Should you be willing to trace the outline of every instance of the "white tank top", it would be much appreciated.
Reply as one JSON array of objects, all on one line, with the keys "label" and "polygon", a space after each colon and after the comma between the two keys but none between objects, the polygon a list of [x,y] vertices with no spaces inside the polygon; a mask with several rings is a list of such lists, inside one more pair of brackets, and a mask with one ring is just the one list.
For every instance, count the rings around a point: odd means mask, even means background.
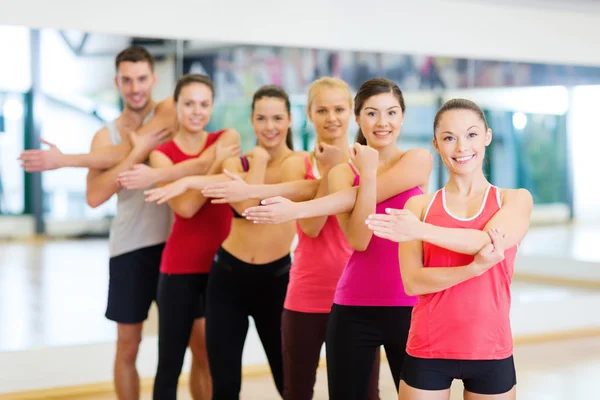
[{"label": "white tank top", "polygon": [[[172,222],[172,213],[167,204],[146,203],[145,199],[144,190],[128,190],[123,188],[117,191],[117,211],[111,225],[109,237],[109,244],[110,258],[134,251],[142,248],[164,243],[168,237]],[[112,144],[117,145],[122,143],[121,137],[117,128],[116,119],[106,124],[110,132]],[[144,124],[153,116],[154,110],[144,119]]]}]

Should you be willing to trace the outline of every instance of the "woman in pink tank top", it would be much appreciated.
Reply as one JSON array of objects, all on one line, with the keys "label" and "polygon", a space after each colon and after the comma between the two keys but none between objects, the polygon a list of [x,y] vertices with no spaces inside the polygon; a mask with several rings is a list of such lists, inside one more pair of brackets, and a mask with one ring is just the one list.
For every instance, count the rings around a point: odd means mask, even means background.
[{"label": "woman in pink tank top", "polygon": [[[325,340],[327,326],[337,284],[344,268],[353,251],[342,231],[335,216],[324,215],[297,221],[298,242],[294,254],[282,319],[282,346],[284,373],[284,399],[289,400],[312,400],[321,350]],[[317,143],[313,152],[291,157],[282,165],[283,180],[287,183],[266,185],[249,185],[239,179],[204,186],[203,194],[207,197],[213,197],[218,202],[227,202],[266,198],[276,195],[285,195],[301,201],[324,197],[329,193],[328,174],[333,167],[349,160],[349,151],[347,130],[352,112],[352,93],[347,84],[339,78],[324,77],[312,82],[308,91],[307,114],[314,127],[317,137]],[[380,357],[378,351],[373,364],[368,394],[368,400],[379,399],[378,385]]]},{"label": "woman in pink tank top", "polygon": [[402,93],[395,83],[386,79],[373,79],[364,83],[359,89],[355,98],[354,112],[360,129],[356,144],[351,151],[352,162],[338,165],[329,173],[328,180],[330,195],[305,202],[295,203],[280,197],[263,201],[264,205],[246,210],[247,218],[262,223],[278,223],[293,219],[301,219],[327,215],[336,215],[339,223],[354,251],[347,264],[338,283],[327,328],[326,341],[329,393],[329,399],[360,400],[367,398],[370,371],[377,349],[383,344],[397,388],[402,375],[406,344],[415,297],[405,294],[399,266],[397,245],[391,241],[374,236],[364,223],[368,215],[389,207],[402,208],[409,197],[423,193],[423,188],[427,186],[432,166],[432,155],[422,148],[402,152],[396,144],[404,115],[405,105]]},{"label": "woman in pink tank top", "polygon": [[516,373],[512,355],[513,347],[510,320],[511,284],[517,247],[528,231],[533,202],[530,193],[524,189],[500,189],[490,184],[485,177],[482,168],[486,147],[491,143],[492,135],[482,110],[473,102],[462,99],[453,99],[444,104],[435,116],[433,145],[449,171],[450,177],[445,187],[432,194],[413,197],[406,205],[405,210],[387,210],[388,215],[383,213],[369,217],[366,223],[376,236],[400,242],[400,264],[406,292],[419,297],[414,310],[407,346],[404,377],[399,396],[401,400],[449,399],[452,380],[462,379],[465,389],[465,399],[493,399],[507,400],[516,398]]}]

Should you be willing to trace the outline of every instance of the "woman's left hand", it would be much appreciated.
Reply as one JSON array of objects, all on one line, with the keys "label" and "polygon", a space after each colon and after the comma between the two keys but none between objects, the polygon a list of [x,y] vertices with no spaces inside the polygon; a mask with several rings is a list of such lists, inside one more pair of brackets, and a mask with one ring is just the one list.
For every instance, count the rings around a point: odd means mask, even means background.
[{"label": "woman's left hand", "polygon": [[396,242],[405,242],[419,239],[420,228],[423,224],[411,211],[403,209],[393,209],[386,209],[387,214],[372,214],[367,218],[366,223],[369,229],[373,231],[376,236]]}]

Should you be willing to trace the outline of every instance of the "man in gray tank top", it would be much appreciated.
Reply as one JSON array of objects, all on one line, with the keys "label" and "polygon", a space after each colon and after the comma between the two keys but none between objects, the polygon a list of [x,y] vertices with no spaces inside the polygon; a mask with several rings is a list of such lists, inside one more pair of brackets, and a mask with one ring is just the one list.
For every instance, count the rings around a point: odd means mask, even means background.
[{"label": "man in gray tank top", "polygon": [[147,319],[149,308],[155,299],[162,251],[171,227],[171,212],[166,205],[145,203],[143,191],[120,189],[117,183],[118,174],[129,169],[137,163],[145,163],[151,150],[168,138],[169,123],[173,125],[174,118],[163,120],[163,127],[150,134],[139,136],[130,133],[147,124],[161,108],[170,107],[164,102],[156,105],[152,98],[151,92],[156,83],[153,58],[144,48],[131,47],[118,54],[116,60],[116,77],[115,82],[124,103],[124,110],[117,119],[108,123],[94,135],[91,147],[92,152],[102,148],[114,148],[127,142],[131,142],[131,151],[113,167],[106,169],[89,169],[87,180],[86,201],[92,207],[97,207],[117,194],[117,211],[110,230],[109,240],[110,258],[109,263],[110,273],[106,317],[116,322],[118,332],[116,357],[114,365],[115,388],[119,399],[139,399],[139,378],[136,367],[136,359],[142,336],[143,322]]},{"label": "man in gray tank top", "polygon": [[[162,251],[170,230],[172,214],[167,204],[146,203],[143,190],[127,190],[119,186],[117,178],[120,173],[130,170],[135,164],[147,164],[149,153],[158,145],[170,139],[176,127],[176,109],[172,96],[156,104],[152,99],[151,92],[156,82],[153,58],[144,48],[132,47],[122,51],[116,58],[116,73],[115,82],[125,106],[121,115],[115,120],[109,122],[94,135],[90,153],[84,154],[63,154],[55,145],[42,140],[50,149],[29,149],[19,155],[26,172],[39,172],[68,167],[81,167],[89,169],[87,180],[86,201],[90,207],[98,207],[117,194],[117,211],[110,230],[109,240],[110,258],[110,274],[106,317],[116,322],[118,329],[117,348],[114,369],[115,388],[119,399],[139,399],[139,378],[136,367],[137,354],[142,337],[143,322],[147,319],[149,308],[155,299]],[[173,179],[188,175],[205,174],[215,160],[215,145],[210,151],[204,151],[201,156],[179,164],[173,168],[175,174]],[[231,145],[230,141],[223,140],[224,145]],[[239,144],[239,137],[235,131],[235,138]]]}]

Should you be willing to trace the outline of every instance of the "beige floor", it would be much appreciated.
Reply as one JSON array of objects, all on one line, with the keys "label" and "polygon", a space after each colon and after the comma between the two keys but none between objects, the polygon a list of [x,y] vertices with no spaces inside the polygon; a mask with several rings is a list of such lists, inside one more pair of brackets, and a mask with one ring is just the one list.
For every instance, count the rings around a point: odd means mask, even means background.
[{"label": "beige floor", "polygon": [[[516,346],[515,357],[518,377],[517,396],[518,400],[600,400],[600,390],[596,384],[600,376],[600,338],[588,338],[556,342],[549,342],[541,344]],[[280,400],[269,377],[247,379],[243,384],[241,400]],[[383,366],[380,381],[381,400],[396,399],[397,395],[388,367]],[[318,373],[314,400],[327,400],[326,370],[321,369]],[[462,399],[462,383],[455,381],[451,395],[451,400]],[[179,392],[179,400],[188,400],[192,398],[186,388],[182,387]],[[115,396],[97,396],[87,399],[94,400],[114,400]],[[152,399],[151,392],[143,393],[142,400]]]},{"label": "beige floor", "polygon": [[[49,241],[41,243],[0,242],[0,356],[5,352],[17,352],[25,350],[113,342],[115,335],[114,324],[103,318],[108,283],[107,264],[107,244],[105,240],[87,240],[83,241]],[[600,399],[594,385],[600,376],[600,338],[594,338],[516,347],[518,379],[518,399],[551,400],[557,399],[572,400]],[[598,261],[600,257],[596,240],[591,240],[593,234],[577,236],[570,230],[536,229],[522,249],[531,254],[546,254],[551,247],[555,257],[563,256]],[[562,303],[598,292],[575,288],[564,288],[515,282],[513,289],[514,302],[520,304],[539,304],[541,309],[553,312],[555,302]],[[270,377],[246,379],[243,386],[242,399],[279,399]],[[398,398],[386,365],[382,370],[380,386],[382,400]],[[315,390],[315,399],[327,399],[326,373],[320,369]],[[569,315],[542,317],[556,327],[564,326]],[[156,313],[152,312],[145,333],[152,335],[156,333]],[[454,385],[452,399],[461,398],[461,383]],[[180,400],[191,399],[185,387],[180,390]],[[596,301],[584,309],[598,310],[600,302]],[[114,396],[100,396],[93,399],[114,399]],[[144,393],[143,399],[151,399],[151,393]],[[583,315],[587,310],[577,308],[577,313]]]}]

